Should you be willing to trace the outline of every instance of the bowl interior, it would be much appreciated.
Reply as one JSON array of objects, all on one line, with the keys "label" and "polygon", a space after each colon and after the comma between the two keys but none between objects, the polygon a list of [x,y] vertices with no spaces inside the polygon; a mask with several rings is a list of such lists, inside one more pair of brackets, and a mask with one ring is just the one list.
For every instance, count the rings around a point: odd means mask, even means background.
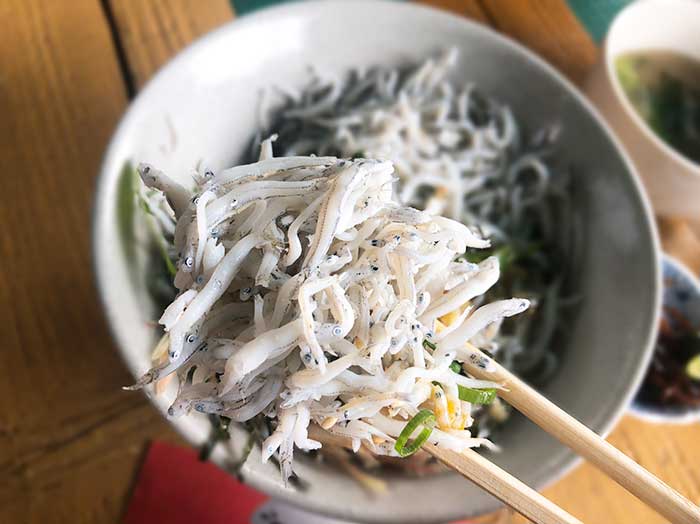
[{"label": "bowl interior", "polygon": [[[119,244],[116,204],[119,174],[126,160],[147,161],[185,182],[192,166],[204,159],[214,170],[237,162],[256,129],[261,89],[279,85],[290,90],[304,85],[310,64],[325,73],[339,73],[349,68],[414,62],[452,45],[461,51],[454,80],[474,83],[512,107],[518,120],[531,130],[554,124],[562,125],[560,155],[572,168],[575,195],[572,211],[580,222],[584,246],[576,279],[582,298],[566,342],[561,369],[543,393],[597,432],[606,432],[620,415],[641,378],[655,330],[658,292],[656,241],[648,207],[626,159],[597,116],[575,90],[546,64],[515,44],[478,25],[440,12],[403,3],[363,2],[303,3],[264,11],[235,22],[203,38],[171,62],[144,89],[125,116],[108,150],[99,184],[94,228],[95,264],[102,298],[115,338],[133,374],[147,370],[154,334],[144,321],[154,318],[153,305],[130,280],[125,255]],[[353,480],[316,464],[299,460],[298,472],[309,484],[308,490],[296,492],[283,489],[274,465],[261,466],[256,452],[244,467],[247,481],[262,490],[308,508],[353,520],[392,522],[441,522],[494,510],[500,503],[451,473],[422,479],[396,478],[391,480],[391,494],[381,500],[371,499]],[[528,484],[540,487],[564,473],[576,461],[571,453],[522,417],[514,417],[499,443],[504,451],[491,459]],[[173,422],[190,441],[200,442],[208,430],[208,422],[192,417]],[[168,402],[155,398],[155,404],[164,411]]]}]

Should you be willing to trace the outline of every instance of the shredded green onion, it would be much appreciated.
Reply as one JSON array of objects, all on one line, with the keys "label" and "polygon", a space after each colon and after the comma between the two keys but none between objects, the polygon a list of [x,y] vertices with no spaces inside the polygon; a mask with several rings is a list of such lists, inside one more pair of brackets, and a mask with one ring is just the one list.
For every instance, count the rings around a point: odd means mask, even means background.
[{"label": "shredded green onion", "polygon": [[492,388],[484,389],[474,389],[458,385],[458,395],[460,400],[468,402],[472,404],[489,404],[493,402],[497,395],[496,389]]},{"label": "shredded green onion", "polygon": [[[430,436],[433,430],[436,420],[434,413],[427,409],[422,409],[409,421],[401,432],[396,441],[394,448],[401,457],[407,457],[413,454],[423,446]],[[409,442],[411,436],[419,426],[424,427],[415,439]]]},{"label": "shredded green onion", "polygon": [[[497,396],[496,389],[492,388],[482,389],[477,389],[469,388],[464,386],[458,385],[458,395],[461,400],[474,404],[491,404]],[[457,361],[453,361],[448,368],[458,374],[462,371],[462,365]]]},{"label": "shredded green onion", "polygon": [[199,457],[199,461],[208,461],[213,450],[217,443],[230,439],[229,428],[231,420],[230,418],[224,416],[210,415],[209,418],[212,424],[212,428],[209,437],[202,446],[200,450]]},{"label": "shredded green onion", "polygon": [[165,239],[161,238],[156,239],[157,244],[159,252],[164,262],[170,276],[174,278],[177,273],[177,270],[170,257],[167,250],[167,245]]},{"label": "shredded green onion", "polygon": [[423,342],[423,346],[427,349],[435,350],[436,349],[436,345],[428,340],[424,338]]}]

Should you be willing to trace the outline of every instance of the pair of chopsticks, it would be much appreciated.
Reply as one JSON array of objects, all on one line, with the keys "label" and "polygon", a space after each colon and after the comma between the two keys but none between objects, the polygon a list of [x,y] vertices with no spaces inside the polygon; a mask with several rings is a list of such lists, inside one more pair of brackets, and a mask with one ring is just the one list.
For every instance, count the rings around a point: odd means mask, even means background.
[{"label": "pair of chopsticks", "polygon": [[[475,378],[502,383],[503,387],[498,395],[544,430],[597,467],[609,477],[674,524],[700,524],[700,509],[688,500],[567,413],[545,398],[475,347],[467,344],[470,354],[463,367]],[[583,524],[579,520],[472,449],[462,453],[442,449],[427,443],[421,448],[536,524]],[[318,427],[310,426],[310,437],[335,445],[350,447],[350,440],[329,434]]]},{"label": "pair of chopsticks", "polygon": [[[688,500],[573,417],[538,393],[492,359],[485,355],[475,347],[468,344],[470,355],[462,366],[475,378],[502,383],[503,387],[498,393],[500,397],[544,430],[594,465],[609,477],[674,524],[700,524],[700,508]],[[569,514],[538,493],[472,450],[462,454],[440,449],[433,445],[425,445],[424,449],[449,467],[455,470],[536,524],[581,524],[579,520]]]}]

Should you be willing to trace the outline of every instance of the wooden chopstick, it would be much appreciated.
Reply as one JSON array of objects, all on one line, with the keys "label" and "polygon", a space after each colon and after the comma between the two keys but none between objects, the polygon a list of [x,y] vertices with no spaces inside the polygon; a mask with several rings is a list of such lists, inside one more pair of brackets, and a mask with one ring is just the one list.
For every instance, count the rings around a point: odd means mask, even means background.
[{"label": "wooden chopstick", "polygon": [[505,389],[498,391],[499,396],[544,430],[596,466],[609,477],[674,524],[700,524],[700,509],[684,497],[577,420],[530,387],[496,362],[482,353],[475,347],[468,344],[471,354],[463,366],[471,375],[477,378],[502,383]]},{"label": "wooden chopstick", "polygon": [[[535,524],[582,524],[580,521],[557,506],[542,495],[471,449],[461,454],[451,451],[442,449],[432,444],[425,444],[419,452],[425,451],[439,460],[448,467],[455,470],[471,481],[527,518]],[[351,448],[352,444],[350,439],[327,432],[327,431],[312,423],[309,427],[309,437],[327,445]]]},{"label": "wooden chopstick", "polygon": [[468,449],[461,453],[443,449],[431,444],[426,444],[422,448],[450,468],[455,470],[490,494],[497,498],[534,523],[539,524],[582,524],[580,520],[574,517],[552,502],[472,449]]}]

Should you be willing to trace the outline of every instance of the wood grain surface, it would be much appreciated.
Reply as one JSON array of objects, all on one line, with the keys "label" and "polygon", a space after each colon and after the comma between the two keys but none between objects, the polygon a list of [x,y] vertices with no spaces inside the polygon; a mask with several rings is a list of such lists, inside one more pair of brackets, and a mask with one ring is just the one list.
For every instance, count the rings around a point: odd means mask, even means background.
[{"label": "wood grain surface", "polygon": [[577,83],[582,81],[592,65],[596,62],[598,51],[593,41],[571,11],[564,0],[534,0],[520,1],[498,0],[481,0],[481,4],[491,25],[499,31],[513,38],[538,53],[572,80]]},{"label": "wood grain surface", "polygon": [[[118,523],[145,447],[151,438],[181,441],[142,396],[121,392],[120,386],[131,381],[107,332],[94,288],[89,251],[90,214],[95,180],[104,148],[129,98],[169,57],[202,33],[233,18],[227,0],[3,0],[0,4],[0,169],[6,186],[0,209],[0,315],[6,326],[0,356],[3,373],[0,383],[0,523]],[[430,0],[426,2],[487,23],[531,47],[578,82],[595,58],[596,48],[561,0]],[[700,499],[700,426],[657,426],[626,418],[609,438],[613,444],[698,503]],[[587,523],[661,524],[660,518],[590,466],[584,465],[544,492],[546,496]],[[481,520],[489,523],[500,517],[491,516]]]},{"label": "wood grain surface", "polygon": [[6,190],[0,209],[0,314],[5,326],[0,356],[0,523],[88,523],[119,522],[145,442],[152,438],[178,439],[142,396],[122,392],[119,387],[131,381],[108,334],[93,285],[89,233],[93,190],[104,147],[128,101],[105,14],[98,0],[45,1],[5,0],[0,4],[0,166]]},{"label": "wood grain surface", "polygon": [[118,34],[118,40],[123,49],[129,69],[133,79],[135,89],[139,89],[163,64],[179,51],[198,37],[233,18],[233,12],[229,0],[106,0],[108,8],[114,19]]},{"label": "wood grain surface", "polygon": [[418,0],[418,3],[426,5],[453,13],[487,25],[489,24],[488,16],[479,0]]}]

